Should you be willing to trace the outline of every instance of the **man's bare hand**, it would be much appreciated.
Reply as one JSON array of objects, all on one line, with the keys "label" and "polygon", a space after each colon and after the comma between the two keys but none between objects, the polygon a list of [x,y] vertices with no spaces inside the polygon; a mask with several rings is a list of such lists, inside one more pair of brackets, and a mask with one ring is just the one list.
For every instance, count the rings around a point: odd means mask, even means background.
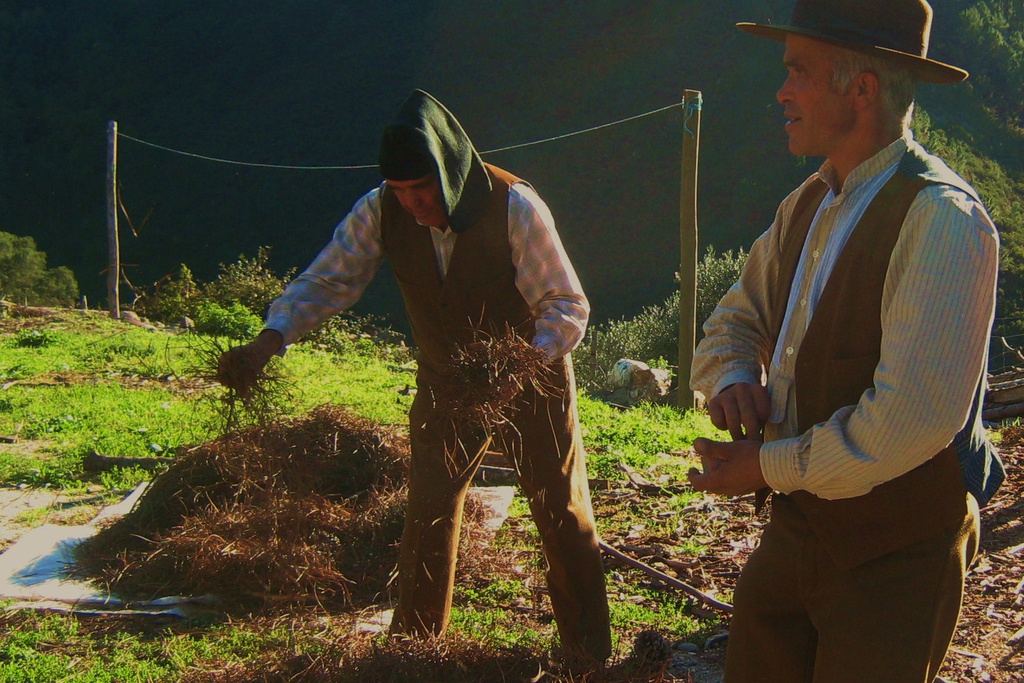
[{"label": "man's bare hand", "polygon": [[692,486],[697,490],[732,496],[739,496],[759,490],[767,486],[760,466],[759,453],[762,443],[758,440],[741,440],[729,442],[714,441],[704,438],[700,438],[694,441],[694,450],[701,456],[703,471],[691,468],[687,475]]},{"label": "man's bare hand", "polygon": [[232,348],[222,354],[218,363],[218,380],[225,386],[236,391],[243,398],[248,397],[260,373],[273,355],[281,349],[284,340],[281,334],[274,330],[264,330],[250,343]]},{"label": "man's bare hand", "polygon": [[734,441],[749,439],[761,440],[761,432],[770,415],[770,398],[766,387],[759,384],[741,383],[732,384],[708,402],[709,415],[712,422],[719,429],[728,430]]}]

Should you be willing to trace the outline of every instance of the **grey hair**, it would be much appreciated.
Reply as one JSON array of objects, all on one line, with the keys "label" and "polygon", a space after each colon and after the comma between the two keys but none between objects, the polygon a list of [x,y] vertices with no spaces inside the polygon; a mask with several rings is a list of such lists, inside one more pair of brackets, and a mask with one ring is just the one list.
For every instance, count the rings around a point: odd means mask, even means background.
[{"label": "grey hair", "polygon": [[908,128],[913,114],[916,79],[910,70],[900,66],[887,59],[837,47],[833,51],[833,67],[831,87],[834,93],[846,93],[855,77],[864,72],[871,72],[878,78],[883,108],[904,130]]}]

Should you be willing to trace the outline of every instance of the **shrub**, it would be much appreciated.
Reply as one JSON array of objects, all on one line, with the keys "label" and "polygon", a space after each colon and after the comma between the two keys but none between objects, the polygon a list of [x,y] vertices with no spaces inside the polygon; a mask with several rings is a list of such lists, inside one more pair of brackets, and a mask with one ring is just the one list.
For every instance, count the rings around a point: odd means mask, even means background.
[{"label": "shrub", "polygon": [[348,311],[343,311],[329,319],[303,337],[301,341],[338,355],[343,355],[353,351],[401,364],[409,362],[413,359],[411,349],[405,345],[405,335],[390,328],[385,320],[375,316],[358,316]]},{"label": "shrub", "polygon": [[[676,290],[661,303],[646,307],[634,318],[617,320],[595,326],[585,342],[575,354],[581,383],[592,390],[605,385],[608,369],[621,357],[645,362],[653,366],[674,368],[678,365],[680,293]],[[736,253],[730,250],[718,255],[710,245],[697,266],[697,291],[696,314],[698,339],[702,337],[701,325],[711,314],[723,296],[738,279],[747,256],[741,247]]]},{"label": "shrub", "polygon": [[260,247],[255,258],[251,259],[242,254],[236,263],[219,266],[221,271],[214,281],[206,283],[197,282],[189,268],[183,263],[177,276],[166,276],[154,284],[150,290],[137,292],[133,307],[136,312],[150,319],[170,324],[179,322],[183,317],[198,318],[205,304],[214,303],[229,311],[234,304],[240,304],[253,314],[261,318],[265,315],[270,303],[282,293],[294,270],[290,271],[283,277],[278,277],[268,266],[269,248]]},{"label": "shrub", "polygon": [[195,323],[196,331],[206,334],[226,337],[237,340],[249,340],[261,331],[263,327],[263,320],[238,301],[224,307],[215,302],[207,301],[201,304],[196,314]]},{"label": "shrub", "polygon": [[139,294],[133,304],[134,311],[148,319],[168,323],[178,323],[185,317],[195,317],[202,299],[200,287],[194,280],[192,272],[186,265],[182,264],[177,277],[166,276],[154,284],[152,291]]},{"label": "shrub", "polygon": [[71,306],[78,300],[79,287],[71,270],[65,267],[46,268],[46,253],[38,250],[32,237],[21,237],[0,231],[0,298],[30,305],[45,306]]},{"label": "shrub", "polygon": [[40,348],[50,346],[58,343],[61,339],[61,335],[54,331],[33,329],[20,331],[15,338],[15,345],[19,347],[28,348]]},{"label": "shrub", "polygon": [[294,269],[290,270],[283,277],[279,277],[268,267],[269,247],[259,247],[255,258],[249,259],[242,253],[236,263],[220,266],[221,271],[217,279],[203,286],[204,299],[226,305],[233,302],[239,302],[256,315],[265,316],[270,303],[282,293],[294,273]]}]

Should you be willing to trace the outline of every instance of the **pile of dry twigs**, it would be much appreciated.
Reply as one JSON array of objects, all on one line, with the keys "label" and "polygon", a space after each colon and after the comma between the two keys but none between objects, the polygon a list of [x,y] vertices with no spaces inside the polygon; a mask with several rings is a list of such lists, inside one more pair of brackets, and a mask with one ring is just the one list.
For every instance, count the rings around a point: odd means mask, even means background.
[{"label": "pile of dry twigs", "polygon": [[[184,450],[168,470],[156,478],[131,512],[79,547],[77,567],[82,572],[109,585],[118,595],[149,598],[161,594],[212,594],[231,598],[237,606],[315,602],[328,607],[352,604],[360,595],[369,601],[384,588],[387,575],[380,567],[393,565],[404,518],[407,438],[397,430],[366,420],[338,407],[323,406],[300,418],[284,420],[239,432]],[[358,597],[352,594],[352,586],[359,586]]]}]

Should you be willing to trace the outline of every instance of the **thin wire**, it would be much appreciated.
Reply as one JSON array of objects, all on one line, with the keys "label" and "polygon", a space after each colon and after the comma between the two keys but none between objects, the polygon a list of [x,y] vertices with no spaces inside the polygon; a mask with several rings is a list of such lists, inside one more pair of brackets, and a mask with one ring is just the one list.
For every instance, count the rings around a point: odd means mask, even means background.
[{"label": "thin wire", "polygon": [[[244,162],[214,157],[175,149],[143,140],[118,131],[118,136],[150,147],[185,156],[210,161],[241,166],[293,170],[361,170],[378,168],[378,164],[315,166]],[[625,123],[662,112],[671,109],[681,107],[681,103],[674,103],[657,109],[611,122],[572,132],[530,142],[493,149],[481,152],[481,156],[518,149],[564,139]]]},{"label": "thin wire", "polygon": [[563,139],[617,125],[628,122],[675,108],[681,107],[681,103],[675,103],[648,112],[636,115],[608,123],[569,133],[530,142],[490,150],[480,153],[483,155],[512,150]]},{"label": "thin wire", "polygon": [[134,141],[138,143],[165,151],[185,156],[216,162],[242,166],[295,170],[357,170],[377,168],[377,165],[325,166],[310,166],[244,162],[213,157],[179,150],[146,141],[118,132],[118,136]]}]

